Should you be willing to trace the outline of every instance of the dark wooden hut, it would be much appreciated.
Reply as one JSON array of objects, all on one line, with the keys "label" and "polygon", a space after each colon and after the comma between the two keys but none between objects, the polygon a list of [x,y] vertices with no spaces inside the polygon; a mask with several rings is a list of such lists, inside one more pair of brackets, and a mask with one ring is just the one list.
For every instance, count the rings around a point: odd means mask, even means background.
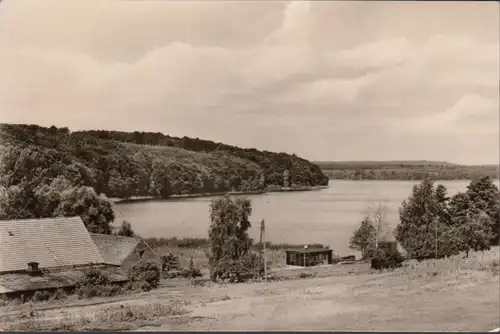
[{"label": "dark wooden hut", "polygon": [[333,252],[331,249],[323,248],[301,248],[297,249],[289,249],[285,250],[286,254],[286,264],[292,266],[300,266],[307,267],[311,266],[332,264],[333,260]]}]

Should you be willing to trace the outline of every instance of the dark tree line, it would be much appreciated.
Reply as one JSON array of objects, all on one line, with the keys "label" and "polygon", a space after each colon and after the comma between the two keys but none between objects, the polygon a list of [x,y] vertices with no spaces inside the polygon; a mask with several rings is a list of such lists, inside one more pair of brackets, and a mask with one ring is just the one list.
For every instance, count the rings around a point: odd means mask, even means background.
[{"label": "dark tree line", "polygon": [[[464,252],[467,257],[471,250],[478,251],[486,250],[500,242],[500,211],[499,190],[490,177],[481,177],[471,181],[466,190],[449,197],[445,186],[440,184],[436,186],[433,181],[428,179],[424,180],[413,188],[412,193],[402,204],[400,208],[400,222],[394,232],[396,239],[406,251],[408,258],[420,260],[432,258],[440,258]],[[354,233],[350,240],[351,248],[360,250],[364,258],[370,257],[377,248],[376,241],[377,234],[376,223],[368,217],[361,222],[360,226]]]},{"label": "dark tree line", "polygon": [[400,223],[396,230],[396,238],[406,250],[410,258],[421,259],[449,256],[464,250],[467,256],[470,250],[480,251],[489,249],[493,245],[499,245],[500,212],[499,191],[497,187],[489,177],[481,177],[470,182],[465,192],[460,192],[448,198],[446,188],[442,185],[435,186],[431,180],[424,180],[420,185],[415,186],[410,197],[402,203],[400,210]]}]

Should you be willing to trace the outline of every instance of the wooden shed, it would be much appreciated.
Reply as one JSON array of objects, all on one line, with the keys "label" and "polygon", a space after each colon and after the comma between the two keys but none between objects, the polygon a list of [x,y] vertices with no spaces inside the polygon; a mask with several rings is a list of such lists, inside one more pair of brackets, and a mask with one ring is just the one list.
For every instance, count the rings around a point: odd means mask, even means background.
[{"label": "wooden shed", "polygon": [[325,265],[332,264],[333,250],[326,248],[306,248],[290,249],[285,250],[286,254],[286,265],[295,266],[301,266],[306,267],[320,265]]}]

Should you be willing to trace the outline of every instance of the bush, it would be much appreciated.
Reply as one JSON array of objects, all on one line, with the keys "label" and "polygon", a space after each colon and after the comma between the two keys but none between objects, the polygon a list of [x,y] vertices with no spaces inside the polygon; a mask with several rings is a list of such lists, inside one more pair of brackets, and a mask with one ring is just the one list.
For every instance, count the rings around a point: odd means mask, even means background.
[{"label": "bush", "polygon": [[153,288],[157,288],[159,284],[160,280],[160,269],[154,264],[148,261],[141,260],[134,264],[130,270],[129,276],[132,282],[138,282],[142,281],[146,282],[150,285],[151,289]]},{"label": "bush", "polygon": [[190,259],[189,266],[184,272],[184,277],[188,278],[192,278],[201,277],[203,276],[200,269],[196,267],[195,268],[194,262],[192,256]]},{"label": "bush", "polygon": [[371,261],[371,268],[376,270],[397,268],[401,266],[403,261],[404,261],[404,257],[397,251],[391,253],[379,248],[374,250],[373,255]]},{"label": "bush", "polygon": [[109,284],[109,280],[108,279],[100,270],[96,268],[91,269],[85,273],[85,278],[80,282],[84,284],[84,285],[101,286]]},{"label": "bush", "polygon": [[126,286],[126,290],[128,290],[134,292],[141,292],[148,291],[152,290],[152,286],[147,282],[145,281],[134,281],[136,282],[131,282]]},{"label": "bush", "polygon": [[97,268],[93,268],[86,272],[84,277],[76,284],[76,292],[79,297],[90,298],[100,296],[112,296],[121,293],[122,290],[120,286],[112,284],[110,284],[109,279]]},{"label": "bush", "polygon": [[302,272],[296,277],[299,279],[307,279],[314,278],[316,277],[318,273],[316,272]]},{"label": "bush", "polygon": [[116,235],[120,236],[131,237],[136,237],[136,235],[132,228],[130,223],[126,221],[123,221],[121,225],[119,230],[116,233]]},{"label": "bush", "polygon": [[171,253],[169,253],[169,254],[161,256],[162,266],[162,272],[169,272],[173,270],[177,270],[180,268],[180,264],[179,257]]},{"label": "bush", "polygon": [[53,294],[49,291],[39,290],[37,292],[36,290],[32,297],[32,301],[36,302],[39,301],[46,301],[50,299]]}]

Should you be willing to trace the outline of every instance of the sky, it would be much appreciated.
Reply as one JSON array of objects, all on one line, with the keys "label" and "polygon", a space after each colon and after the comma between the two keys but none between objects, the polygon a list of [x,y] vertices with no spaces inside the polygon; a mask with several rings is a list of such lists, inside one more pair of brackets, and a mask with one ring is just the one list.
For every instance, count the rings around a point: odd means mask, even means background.
[{"label": "sky", "polygon": [[495,2],[411,2],[299,1],[283,2],[223,1],[3,0],[0,5],[0,122],[66,126],[72,129],[100,129],[161,132],[175,136],[197,137],[245,147],[293,153],[311,160],[437,160],[468,164],[498,164],[499,157],[499,4]]}]

